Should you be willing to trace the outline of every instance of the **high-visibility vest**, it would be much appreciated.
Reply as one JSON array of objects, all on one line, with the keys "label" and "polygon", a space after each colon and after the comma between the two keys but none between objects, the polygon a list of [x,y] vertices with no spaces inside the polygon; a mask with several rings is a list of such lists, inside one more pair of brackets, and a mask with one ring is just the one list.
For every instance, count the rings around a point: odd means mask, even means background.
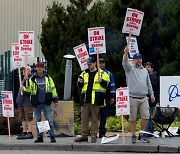
[{"label": "high-visibility vest", "polygon": [[[58,96],[56,90],[54,83],[51,77],[49,76],[45,76],[45,83],[46,83],[45,87],[46,99],[49,99],[45,101],[47,102],[45,103],[49,104],[54,100],[57,99]],[[31,95],[31,101],[33,98],[32,104],[36,105],[37,104],[36,100],[37,101],[37,88],[38,90],[37,82],[36,78],[34,76],[30,78],[29,81],[29,85],[26,89],[26,87],[24,87],[24,91],[29,92]],[[49,100],[50,99],[51,99],[53,100]],[[35,96],[36,98],[34,98]],[[51,97],[53,98],[50,98]]]},{"label": "high-visibility vest", "polygon": [[[94,79],[93,87],[92,88],[92,92],[91,103],[93,104],[104,105],[105,101],[105,96],[106,88],[108,87],[110,79],[107,73],[104,71],[100,69],[100,75],[103,80],[107,81],[107,83],[106,87],[102,87],[99,82],[98,79],[98,72],[96,72]],[[81,101],[86,101],[86,93],[88,85],[89,77],[89,73],[85,71],[83,71],[80,75],[84,80],[84,86],[82,87],[81,94]]]}]

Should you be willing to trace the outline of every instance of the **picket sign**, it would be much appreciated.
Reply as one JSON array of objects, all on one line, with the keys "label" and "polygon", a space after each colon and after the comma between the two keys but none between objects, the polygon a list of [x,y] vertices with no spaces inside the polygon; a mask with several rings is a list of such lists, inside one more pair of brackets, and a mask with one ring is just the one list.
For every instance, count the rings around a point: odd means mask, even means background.
[{"label": "picket sign", "polygon": [[139,36],[141,28],[144,15],[144,12],[142,12],[136,9],[128,8],[127,9],[126,14],[123,27],[122,32],[123,33],[128,33],[129,35],[130,31],[133,35]]},{"label": "picket sign", "polygon": [[88,68],[87,61],[87,60],[89,57],[89,55],[85,44],[83,44],[85,43],[81,44],[73,48],[76,56],[77,58],[82,71]]},{"label": "picket sign", "polygon": [[[134,54],[139,53],[138,44],[137,46],[137,41],[136,37],[133,37],[133,35],[130,39],[129,45],[128,46],[129,50],[129,54],[130,58],[133,58]],[[128,38],[130,38],[126,36],[126,40],[128,43]]]},{"label": "picket sign", "polygon": [[8,125],[9,142],[9,143],[11,142],[11,138],[10,125],[10,117],[14,117],[14,105],[13,100],[12,91],[1,91],[2,105],[3,117],[7,117]]},{"label": "picket sign", "polygon": [[100,53],[98,54],[105,53],[106,53],[106,49],[105,36],[105,27],[95,27],[93,28],[88,28],[88,33],[89,49],[89,55],[95,54]]},{"label": "picket sign", "polygon": [[[20,87],[22,87],[21,75],[20,71],[20,67],[24,67],[25,66],[25,62],[23,57],[21,55],[19,49],[19,43],[12,43],[11,46],[12,60],[13,68],[18,68],[18,72],[19,78]],[[21,95],[23,95],[23,93],[21,90]]]},{"label": "picket sign", "polygon": [[122,141],[123,145],[125,143],[124,130],[124,117],[122,116],[127,115],[131,114],[130,113],[129,95],[129,92],[128,87],[122,87],[124,88],[120,88],[116,89],[116,116],[120,116],[121,115],[122,131]]},{"label": "picket sign", "polygon": [[100,76],[99,58],[99,54],[106,53],[106,49],[105,34],[105,27],[96,27],[92,28],[88,28],[88,33],[89,49],[89,55],[91,55],[96,54],[97,56],[97,62],[98,72],[98,76]]},{"label": "picket sign", "polygon": [[[27,57],[34,57],[34,31],[19,31],[19,49],[21,56],[24,56],[25,58],[26,74],[27,76]],[[28,80],[26,80],[26,87],[28,87]]]},{"label": "picket sign", "polygon": [[37,122],[37,126],[40,133],[43,132],[50,130],[49,122],[47,121],[40,121],[42,122]]}]

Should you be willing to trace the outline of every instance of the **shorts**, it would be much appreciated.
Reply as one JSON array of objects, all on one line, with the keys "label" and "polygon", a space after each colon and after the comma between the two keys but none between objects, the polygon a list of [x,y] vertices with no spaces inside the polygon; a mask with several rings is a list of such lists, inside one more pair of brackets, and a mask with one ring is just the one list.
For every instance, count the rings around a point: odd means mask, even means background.
[{"label": "shorts", "polygon": [[141,117],[141,119],[149,119],[149,108],[148,97],[142,98],[143,99],[138,99],[130,97],[130,110],[129,121],[136,121],[137,117],[138,112],[139,113]]},{"label": "shorts", "polygon": [[32,121],[33,119],[33,107],[31,106],[19,106],[18,109],[18,120],[19,122],[26,121]]}]

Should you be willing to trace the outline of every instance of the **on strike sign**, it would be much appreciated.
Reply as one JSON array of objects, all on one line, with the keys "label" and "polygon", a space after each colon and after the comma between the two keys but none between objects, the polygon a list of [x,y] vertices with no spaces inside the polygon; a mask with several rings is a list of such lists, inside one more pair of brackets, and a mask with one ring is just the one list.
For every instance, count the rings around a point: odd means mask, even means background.
[{"label": "on strike sign", "polygon": [[20,54],[19,49],[19,44],[17,43],[13,43],[11,44],[12,58],[12,63],[14,68],[19,67],[25,66],[24,59]]},{"label": "on strike sign", "polygon": [[127,10],[124,23],[122,31],[122,33],[130,33],[130,32],[134,35],[139,36],[140,32],[140,31],[142,24],[144,13],[144,12],[139,11],[135,9],[127,8]]},{"label": "on strike sign", "polygon": [[90,55],[98,53],[106,53],[105,35],[105,28],[103,27],[96,27],[94,28],[88,28],[88,32],[89,48],[89,53]]},{"label": "on strike sign", "polygon": [[19,49],[22,56],[27,56],[34,57],[34,31],[19,31]]},{"label": "on strike sign", "polygon": [[83,44],[85,43],[81,44],[73,48],[77,58],[80,66],[82,71],[83,70],[84,70],[88,68],[87,61],[87,60],[89,57],[87,49],[85,44]]},{"label": "on strike sign", "polygon": [[116,113],[117,117],[119,115],[128,115],[130,114],[130,110],[129,97],[129,92],[128,87],[123,87],[125,88],[120,88],[116,89]]},{"label": "on strike sign", "polygon": [[2,105],[3,117],[14,117],[14,106],[13,102],[12,91],[1,91]]}]

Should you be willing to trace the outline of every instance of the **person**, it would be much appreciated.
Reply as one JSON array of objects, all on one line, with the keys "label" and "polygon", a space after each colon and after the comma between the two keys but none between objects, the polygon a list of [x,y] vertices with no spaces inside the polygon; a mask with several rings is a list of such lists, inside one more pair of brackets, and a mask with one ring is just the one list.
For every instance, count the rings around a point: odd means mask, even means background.
[{"label": "person", "polygon": [[[144,66],[148,72],[149,74],[150,79],[154,93],[154,94],[156,101],[158,100],[159,96],[159,81],[157,76],[157,72],[154,71],[154,65],[150,62],[148,62],[144,64]],[[156,106],[156,102],[151,103],[149,98],[149,109],[150,117],[148,121],[147,128],[146,126],[146,131],[153,133],[154,132],[153,127],[153,125],[151,117],[152,116],[154,107]]]},{"label": "person", "polygon": [[[32,130],[33,114],[33,108],[30,100],[30,96],[29,93],[25,92],[24,91],[21,96],[21,93],[19,89],[18,95],[16,99],[16,103],[18,104],[18,121],[21,122],[22,122],[22,126],[23,130],[22,134],[18,135],[17,139],[32,139],[33,137]],[[27,70],[27,75],[30,76],[31,76],[31,67],[29,66],[28,65],[26,69],[24,66],[23,71],[23,75],[25,75]],[[25,80],[21,81],[24,82],[24,81]]]},{"label": "person", "polygon": [[116,89],[115,85],[114,78],[113,74],[105,68],[105,60],[102,58],[100,58],[99,61],[100,68],[103,70],[109,75],[110,81],[108,88],[106,90],[106,104],[105,106],[100,108],[100,113],[99,111],[100,116],[100,120],[99,133],[99,138],[101,138],[105,136],[106,132],[106,127],[105,129],[106,123],[106,121],[108,116],[108,112],[110,105],[114,104],[116,95]]},{"label": "person", "polygon": [[78,137],[73,141],[78,142],[88,142],[88,137],[89,133],[88,126],[89,118],[91,118],[91,143],[93,143],[97,142],[98,122],[98,116],[99,110],[101,105],[104,105],[105,97],[105,92],[110,80],[108,74],[104,71],[100,69],[100,71],[99,69],[100,75],[98,75],[98,71],[96,67],[96,60],[94,57],[90,57],[87,62],[88,66],[88,69],[82,72],[78,78],[78,87],[81,88],[80,102],[82,107],[81,108],[81,120],[82,130],[81,137]]},{"label": "person", "polygon": [[[133,64],[129,63],[128,58],[128,52],[129,50],[127,46],[124,50],[124,53],[122,63],[124,70],[125,70],[126,78],[127,85],[129,89],[130,105],[130,116],[129,114],[130,127],[132,136],[131,141],[132,143],[136,143],[136,124],[137,112],[139,111],[142,120],[141,121],[141,130],[145,131],[149,117],[149,110],[148,99],[147,95],[149,94],[151,98],[151,102],[154,102],[155,100],[154,94],[147,70],[142,66],[142,55],[139,53],[134,54],[133,59]],[[140,133],[138,139],[144,142],[148,143],[151,141],[147,138],[146,134]]]},{"label": "person", "polygon": [[[41,121],[41,112],[43,111],[45,118],[49,123],[50,129],[48,132],[49,133],[51,142],[56,142],[54,131],[54,126],[52,118],[52,113],[51,104],[53,100],[54,107],[57,107],[58,99],[56,89],[53,80],[49,75],[44,73],[44,63],[42,62],[38,62],[36,65],[36,67],[37,73],[30,78],[29,81],[29,86],[26,88],[27,87],[23,87],[23,90],[27,92],[30,92],[31,96],[31,102],[34,108],[34,113],[36,124],[37,135],[37,139],[33,142],[36,143],[43,142],[43,133],[39,132],[37,125],[38,124],[36,123]],[[28,78],[29,77],[25,76],[25,80],[28,80]]]}]

